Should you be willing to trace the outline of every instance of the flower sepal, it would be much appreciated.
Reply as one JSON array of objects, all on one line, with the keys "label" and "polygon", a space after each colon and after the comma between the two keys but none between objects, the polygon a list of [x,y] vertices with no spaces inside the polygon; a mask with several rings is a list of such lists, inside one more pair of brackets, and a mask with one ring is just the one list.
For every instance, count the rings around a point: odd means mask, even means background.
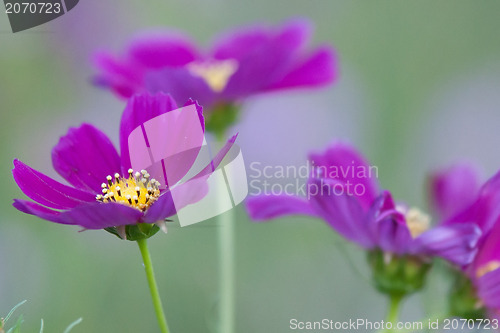
[{"label": "flower sepal", "polygon": [[457,272],[453,286],[449,295],[449,310],[451,315],[454,316],[466,319],[484,319],[488,317],[484,306],[477,295],[476,289],[470,279],[462,272]]},{"label": "flower sepal", "polygon": [[240,106],[233,103],[221,103],[214,106],[205,116],[206,121],[205,124],[207,130],[215,134],[218,139],[223,138],[228,128],[238,121]]},{"label": "flower sepal", "polygon": [[392,296],[403,297],[419,290],[424,286],[427,273],[431,266],[431,262],[426,262],[421,258],[415,256],[407,255],[400,256],[377,249],[368,253],[368,260],[372,270],[374,285],[381,293]]},{"label": "flower sepal", "polygon": [[[136,241],[142,239],[147,239],[151,237],[157,233],[160,229],[156,224],[144,223],[138,223],[133,225],[128,225],[121,227],[114,227],[103,229],[123,240]],[[120,231],[119,228],[124,228]]]}]

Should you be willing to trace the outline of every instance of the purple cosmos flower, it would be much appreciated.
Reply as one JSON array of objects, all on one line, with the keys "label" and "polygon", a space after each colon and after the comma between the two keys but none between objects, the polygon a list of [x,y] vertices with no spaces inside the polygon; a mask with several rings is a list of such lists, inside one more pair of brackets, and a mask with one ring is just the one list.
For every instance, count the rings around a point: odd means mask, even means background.
[{"label": "purple cosmos flower", "polygon": [[[491,315],[496,316],[500,315],[500,295],[498,288],[500,280],[500,172],[491,177],[483,186],[479,187],[479,178],[476,168],[468,164],[457,164],[449,168],[435,172],[431,178],[431,196],[434,200],[437,213],[443,218],[443,224],[450,226],[473,222],[481,228],[482,234],[479,241],[477,254],[472,262],[463,268],[463,272],[457,272],[457,285],[461,284],[462,288],[455,286],[452,293],[453,301],[452,308],[461,309],[456,314],[465,317],[476,317],[481,316],[481,309],[486,308]],[[459,307],[453,307],[453,304],[460,303],[466,304]],[[470,299],[477,301],[471,303]]]},{"label": "purple cosmos flower", "polygon": [[310,52],[305,51],[305,47],[311,36],[311,24],[304,20],[292,20],[277,28],[262,25],[249,27],[225,33],[218,37],[209,49],[200,51],[188,37],[178,33],[168,32],[145,35],[131,41],[123,55],[115,56],[107,52],[98,53],[95,57],[95,64],[101,70],[96,79],[97,84],[109,88],[122,97],[128,97],[135,93],[145,91],[156,92],[161,91],[168,92],[177,100],[196,99],[210,111],[221,105],[231,105],[253,94],[297,87],[314,87],[330,83],[338,77],[337,61],[334,51],[329,46],[321,46]]},{"label": "purple cosmos flower", "polygon": [[[14,199],[14,207],[21,211],[56,223],[81,226],[85,229],[96,229],[113,228],[124,239],[124,226],[133,225],[144,225],[156,223],[164,227],[163,220],[175,214],[176,210],[168,183],[161,183],[150,176],[148,171],[135,172],[131,169],[131,156],[129,156],[129,136],[132,131],[150,119],[177,109],[174,99],[167,95],[161,93],[154,95],[147,94],[137,95],[130,99],[121,119],[120,134],[121,157],[106,134],[89,124],[84,124],[76,128],[71,128],[53,149],[52,154],[53,167],[71,186],[65,185],[41,173],[18,160],[14,161],[13,177],[20,188],[32,201]],[[210,167],[216,168],[235,141],[234,135],[215,157]],[[189,170],[193,162],[180,164],[181,172],[176,172],[180,180]],[[202,128],[204,123],[201,107],[189,100],[185,106],[192,105],[196,107]],[[187,203],[195,202],[202,193],[191,193]],[[178,137],[172,136],[170,145],[181,144]],[[204,169],[196,176],[203,178],[208,169]],[[166,124],[166,126],[174,126],[177,124]]]},{"label": "purple cosmos flower", "polygon": [[259,196],[251,198],[247,201],[248,212],[253,219],[263,220],[290,215],[302,214],[322,218],[336,231],[344,237],[366,249],[379,251],[397,256],[417,256],[421,258],[440,256],[457,265],[464,265],[470,263],[476,251],[475,247],[480,233],[479,227],[471,223],[447,225],[442,224],[429,229],[429,216],[414,208],[409,208],[402,204],[396,204],[388,191],[380,190],[376,178],[377,169],[369,164],[353,147],[343,143],[335,143],[322,153],[314,153],[309,156],[313,167],[312,174],[308,182],[308,198],[284,195],[278,196]]}]

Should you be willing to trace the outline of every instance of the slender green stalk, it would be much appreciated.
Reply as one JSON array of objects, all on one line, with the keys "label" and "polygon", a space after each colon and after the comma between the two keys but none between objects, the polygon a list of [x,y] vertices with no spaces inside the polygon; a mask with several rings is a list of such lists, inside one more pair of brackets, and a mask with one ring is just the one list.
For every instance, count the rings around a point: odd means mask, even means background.
[{"label": "slender green stalk", "polygon": [[[218,237],[219,281],[219,286],[218,329],[217,333],[233,333],[235,330],[235,266],[235,248],[234,241],[235,237],[234,210],[230,209],[217,217],[218,221]],[[223,198],[227,193],[227,189],[226,184],[219,183],[217,190],[218,198]],[[224,139],[225,131],[216,132],[217,143],[217,147],[222,147],[225,143]],[[221,210],[226,210],[224,200],[218,200]]]},{"label": "slender green stalk", "polygon": [[158,323],[162,333],[169,333],[169,331],[160,296],[154,274],[153,266],[146,239],[138,239],[137,242],[142,256],[147,278],[150,291]]},{"label": "slender green stalk", "polygon": [[235,286],[234,267],[234,238],[235,231],[233,217],[233,210],[230,210],[219,216],[219,224],[218,228],[219,234],[219,241],[218,245],[220,266],[219,285],[220,300],[219,315],[219,333],[234,333],[234,312],[235,308],[234,303]]},{"label": "slender green stalk", "polygon": [[386,321],[392,323],[392,329],[388,329],[387,332],[391,332],[396,331],[396,325],[398,321],[400,309],[401,302],[403,298],[403,296],[399,295],[391,295],[390,298],[390,303]]}]

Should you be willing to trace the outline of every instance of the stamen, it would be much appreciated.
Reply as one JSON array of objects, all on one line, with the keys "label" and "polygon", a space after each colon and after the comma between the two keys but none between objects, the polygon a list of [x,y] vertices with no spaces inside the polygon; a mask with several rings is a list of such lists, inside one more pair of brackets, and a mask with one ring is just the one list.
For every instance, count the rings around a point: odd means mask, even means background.
[{"label": "stamen", "polygon": [[187,65],[188,71],[194,76],[202,78],[209,87],[215,92],[220,92],[224,90],[231,77],[236,71],[238,68],[238,62],[233,59],[226,59],[224,60],[216,60],[201,62],[192,62]]},{"label": "stamen", "polygon": [[154,203],[161,193],[158,187],[159,182],[151,178],[151,175],[145,170],[141,170],[141,172],[134,172],[131,168],[128,171],[128,177],[121,177],[119,173],[115,173],[113,176],[107,176],[106,179],[107,183],[102,183],[102,194],[96,195],[96,200],[103,203],[114,202],[125,204],[143,211],[147,210],[150,205]]},{"label": "stamen", "polygon": [[491,272],[499,268],[500,268],[500,261],[493,260],[483,265],[477,269],[476,274],[477,278],[479,278],[490,272]]},{"label": "stamen", "polygon": [[430,217],[426,214],[416,208],[412,208],[408,210],[405,216],[406,222],[412,237],[415,238],[419,236],[430,228]]}]

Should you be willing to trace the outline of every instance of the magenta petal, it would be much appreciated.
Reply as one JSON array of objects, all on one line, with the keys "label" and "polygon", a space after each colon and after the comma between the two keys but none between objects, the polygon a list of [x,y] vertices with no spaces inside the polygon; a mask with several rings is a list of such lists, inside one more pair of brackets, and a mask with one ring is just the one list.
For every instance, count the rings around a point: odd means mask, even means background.
[{"label": "magenta petal", "polygon": [[130,99],[122,115],[120,126],[120,140],[121,162],[123,174],[131,167],[130,155],[128,141],[130,133],[139,126],[143,125],[146,121],[173,110],[177,109],[177,105],[173,99],[168,95],[161,93],[153,95],[146,93],[143,94],[136,95]]},{"label": "magenta petal", "polygon": [[22,191],[29,197],[39,203],[48,207],[58,209],[65,209],[72,208],[84,202],[95,201],[95,195],[91,193],[73,188],[62,184],[43,174],[35,170],[18,160],[14,160],[14,168],[12,171],[14,179]]},{"label": "magenta petal", "polygon": [[476,200],[471,205],[442,223],[444,225],[450,225],[466,223],[474,223],[478,225],[485,234],[491,229],[498,219],[500,215],[500,172],[498,172],[483,185],[480,190]]},{"label": "magenta petal", "polygon": [[474,269],[477,269],[491,261],[500,261],[500,217],[492,228],[485,236],[481,241],[480,247],[474,261]]},{"label": "magenta petal", "polygon": [[67,224],[61,220],[60,217],[61,212],[50,209],[33,202],[25,200],[18,199],[14,199],[13,206],[20,211],[27,214],[34,215],[45,220],[57,223]]},{"label": "magenta petal", "polygon": [[447,219],[458,213],[473,202],[479,190],[479,174],[476,167],[467,163],[460,163],[446,169],[433,173],[430,178],[430,204],[438,214],[442,220]]},{"label": "magenta petal", "polygon": [[191,178],[196,178],[203,177],[209,175],[214,172],[223,160],[230,150],[234,144],[238,135],[237,133],[236,135],[232,136],[226,143],[219,151],[210,163],[195,176]]},{"label": "magenta petal", "polygon": [[487,273],[478,279],[476,283],[477,287],[477,291],[478,295],[481,300],[488,308],[493,309],[500,309],[500,268],[495,270]]},{"label": "magenta petal", "polygon": [[310,159],[313,164],[315,172],[323,173],[322,177],[331,178],[347,184],[351,184],[351,192],[356,193],[362,194],[359,197],[362,207],[368,209],[376,198],[379,192],[377,182],[377,169],[371,167],[365,159],[355,148],[348,144],[340,142],[331,144],[324,153],[316,153],[310,154]]},{"label": "magenta petal", "polygon": [[268,87],[268,90],[273,90],[296,87],[312,87],[319,86],[331,83],[337,79],[339,74],[338,61],[334,51],[331,47],[325,46],[318,49],[311,55],[294,65],[294,66],[282,79]]},{"label": "magenta petal", "polygon": [[273,83],[281,79],[293,65],[298,58],[298,54],[310,35],[310,24],[303,20],[296,20],[288,23],[280,30],[259,27],[248,28],[244,31],[234,33],[215,46],[214,59],[235,59],[238,63],[238,69],[230,79],[223,93],[224,98],[233,99],[241,98],[249,94],[263,91]]},{"label": "magenta petal", "polygon": [[[374,233],[377,240],[376,243],[382,250],[398,254],[403,254],[407,252],[411,245],[412,241],[412,237],[406,223],[404,216],[398,211],[397,211],[391,195],[388,191],[383,191],[381,195],[375,200],[370,209],[371,214],[368,215],[373,216],[371,220],[374,227]],[[366,224],[370,227],[370,222]]]},{"label": "magenta petal", "polygon": [[100,193],[101,189],[101,184],[106,181],[106,176],[120,171],[120,160],[117,152],[110,140],[105,134],[90,124],[84,124],[77,128],[71,128],[65,136],[61,137],[58,144],[52,149],[52,160],[54,168],[59,174],[75,187],[96,193]]},{"label": "magenta petal", "polygon": [[148,209],[145,214],[143,218],[143,222],[150,223],[154,223],[158,221],[163,220],[167,218],[176,214],[176,208],[173,201],[171,193],[167,191],[161,195]]},{"label": "magenta petal", "polygon": [[202,78],[192,75],[186,67],[167,67],[162,69],[153,71],[149,71],[145,74],[144,83],[146,90],[153,93],[161,92],[165,92],[169,94],[177,101],[183,101],[194,98],[202,105],[209,108],[215,101],[217,95],[215,93]]},{"label": "magenta petal", "polygon": [[106,52],[99,52],[94,55],[93,59],[94,65],[102,72],[93,79],[94,84],[110,88],[121,97],[128,98],[137,92],[141,90],[143,78],[143,69],[139,66],[133,66],[127,61],[120,59]]},{"label": "magenta petal", "polygon": [[92,203],[86,203],[67,211],[61,213],[60,216],[61,223],[76,225],[81,226],[86,229],[102,229],[116,226],[133,224],[138,223],[143,215],[143,212],[139,210],[123,204],[111,202],[112,203],[105,203],[96,202]]},{"label": "magenta petal", "polygon": [[251,197],[246,202],[246,206],[248,213],[253,220],[260,221],[294,215],[303,215],[315,217],[319,217],[318,216],[311,206],[307,199],[289,195],[270,196],[272,195],[261,195],[259,196]]},{"label": "magenta petal", "polygon": [[156,32],[140,36],[132,41],[128,49],[128,55],[133,62],[138,64],[147,69],[158,69],[164,67],[172,67],[183,66],[195,60],[200,57],[192,41],[187,37],[179,33],[171,32]]},{"label": "magenta petal", "polygon": [[451,226],[438,226],[425,232],[415,239],[413,250],[414,252],[434,256],[439,256],[459,266],[464,266],[468,264],[473,260],[477,250],[476,246],[482,231],[475,224],[458,224]]},{"label": "magenta petal", "polygon": [[366,224],[371,221],[366,218],[366,214],[360,204],[358,198],[347,194],[340,194],[344,184],[338,181],[330,179],[312,179],[308,185],[311,206],[331,227],[344,237],[352,241],[365,248],[373,248],[375,245],[374,238],[369,225]]}]

